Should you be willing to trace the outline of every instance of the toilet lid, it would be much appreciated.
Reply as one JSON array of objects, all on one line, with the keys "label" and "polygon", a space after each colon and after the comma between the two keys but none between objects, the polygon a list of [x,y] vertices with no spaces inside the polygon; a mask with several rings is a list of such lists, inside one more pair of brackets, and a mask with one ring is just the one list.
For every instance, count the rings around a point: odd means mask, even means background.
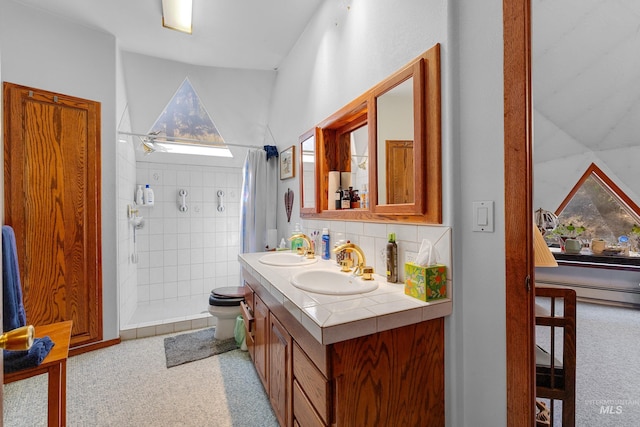
[{"label": "toilet lid", "polygon": [[215,296],[215,297],[220,299],[229,298],[235,299],[240,298],[244,298],[244,287],[223,287],[219,288],[211,290],[211,295]]},{"label": "toilet lid", "polygon": [[239,306],[241,301],[243,301],[244,297],[244,287],[223,287],[221,288],[217,288],[212,290],[209,298],[209,305],[214,306]]}]

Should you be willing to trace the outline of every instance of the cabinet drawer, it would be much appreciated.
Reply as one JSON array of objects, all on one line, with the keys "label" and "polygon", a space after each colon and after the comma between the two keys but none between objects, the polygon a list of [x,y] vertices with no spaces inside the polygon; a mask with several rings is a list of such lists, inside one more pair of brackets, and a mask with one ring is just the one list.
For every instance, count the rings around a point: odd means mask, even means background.
[{"label": "cabinet drawer", "polygon": [[[296,343],[294,343],[293,350],[293,366],[294,376],[304,396],[315,409],[326,425],[329,423],[329,395],[330,397],[329,383],[324,376]],[[295,401],[296,401],[294,393],[294,408],[296,408]],[[299,424],[306,426],[302,422]]]},{"label": "cabinet drawer", "polygon": [[294,379],[293,388],[293,403],[295,424],[301,427],[324,427],[326,426],[321,417],[316,412],[313,406],[301,389],[299,383]]},{"label": "cabinet drawer", "polygon": [[253,310],[243,301],[240,302],[241,312],[245,330],[246,344],[249,348],[252,348],[254,341],[254,331],[255,327],[254,323]]}]

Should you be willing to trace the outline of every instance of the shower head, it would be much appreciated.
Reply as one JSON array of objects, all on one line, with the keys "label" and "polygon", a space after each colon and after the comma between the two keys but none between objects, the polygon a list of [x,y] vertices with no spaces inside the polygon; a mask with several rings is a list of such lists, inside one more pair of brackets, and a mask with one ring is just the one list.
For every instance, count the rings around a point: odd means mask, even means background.
[{"label": "shower head", "polygon": [[145,155],[148,155],[157,151],[168,151],[164,148],[155,143],[155,141],[160,131],[156,132],[151,132],[147,135],[143,136],[139,136],[141,142],[140,147]]}]

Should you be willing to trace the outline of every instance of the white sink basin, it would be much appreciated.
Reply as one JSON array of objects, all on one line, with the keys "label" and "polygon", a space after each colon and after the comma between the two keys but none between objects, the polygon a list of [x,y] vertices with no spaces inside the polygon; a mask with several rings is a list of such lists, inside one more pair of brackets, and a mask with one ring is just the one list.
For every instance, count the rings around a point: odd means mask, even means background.
[{"label": "white sink basin", "polygon": [[378,288],[378,282],[374,280],[363,280],[359,277],[355,277],[350,273],[346,273],[337,271],[323,270],[315,269],[317,270],[308,270],[302,271],[292,276],[291,283],[296,287],[303,290],[316,293],[334,295],[350,295],[370,292]]},{"label": "white sink basin", "polygon": [[309,259],[304,256],[289,252],[275,252],[262,256],[258,261],[266,265],[279,266],[289,267],[296,266],[302,266],[312,264],[318,262],[317,258]]}]

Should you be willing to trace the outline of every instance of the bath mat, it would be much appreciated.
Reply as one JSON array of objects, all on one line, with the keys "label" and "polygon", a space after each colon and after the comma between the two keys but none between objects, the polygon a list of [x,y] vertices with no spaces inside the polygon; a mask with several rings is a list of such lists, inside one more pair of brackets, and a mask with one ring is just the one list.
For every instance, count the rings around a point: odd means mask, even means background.
[{"label": "bath mat", "polygon": [[215,328],[209,328],[170,337],[164,339],[166,362],[167,369],[169,368],[190,362],[203,359],[218,354],[237,349],[238,347],[234,337],[223,340],[216,340],[214,337]]}]

